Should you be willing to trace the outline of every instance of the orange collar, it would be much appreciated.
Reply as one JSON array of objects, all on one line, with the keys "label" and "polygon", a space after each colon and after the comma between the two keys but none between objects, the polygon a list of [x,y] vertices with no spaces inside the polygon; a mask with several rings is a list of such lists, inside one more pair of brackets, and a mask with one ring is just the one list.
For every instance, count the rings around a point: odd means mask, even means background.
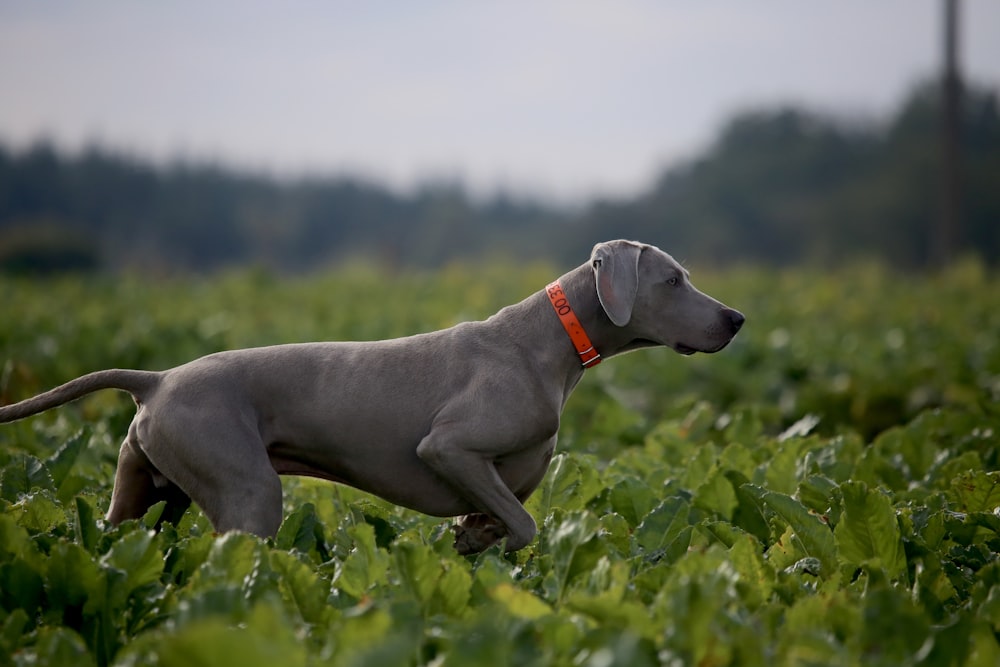
[{"label": "orange collar", "polygon": [[580,357],[583,368],[589,368],[601,363],[601,356],[594,347],[571,307],[567,297],[557,279],[546,287],[546,293],[554,309]]}]

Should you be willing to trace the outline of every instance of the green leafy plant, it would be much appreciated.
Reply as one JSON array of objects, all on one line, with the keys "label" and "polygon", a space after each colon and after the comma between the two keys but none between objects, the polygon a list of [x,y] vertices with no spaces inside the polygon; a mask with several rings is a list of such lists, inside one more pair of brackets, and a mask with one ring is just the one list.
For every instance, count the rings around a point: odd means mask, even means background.
[{"label": "green leafy plant", "polygon": [[[623,356],[588,373],[564,413],[559,453],[527,506],[541,528],[537,541],[517,553],[461,557],[452,549],[448,522],[414,513],[345,487],[299,477],[285,480],[285,520],[273,541],[242,534],[215,535],[197,508],[154,533],[162,508],[114,528],[100,518],[108,502],[118,440],[132,414],[128,400],[109,392],[37,418],[0,427],[0,665],[330,665],[769,665],[834,664],[995,665],[1000,653],[1000,283],[972,265],[935,278],[898,280],[877,268],[854,267],[832,276],[751,271],[706,276],[701,285],[750,314],[746,330],[720,355],[683,359],[663,350]],[[3,282],[7,317],[0,319],[0,397],[17,400],[93,368],[117,366],[165,367],[216,349],[308,339],[382,337],[432,329],[486,314],[544,284],[552,270],[453,269],[391,278],[356,269],[305,280],[236,273],[211,282]]]}]

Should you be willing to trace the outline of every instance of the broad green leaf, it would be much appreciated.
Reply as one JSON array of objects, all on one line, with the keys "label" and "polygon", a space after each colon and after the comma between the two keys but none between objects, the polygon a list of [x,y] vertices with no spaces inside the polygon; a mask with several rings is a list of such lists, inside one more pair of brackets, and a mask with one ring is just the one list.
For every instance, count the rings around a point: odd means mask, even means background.
[{"label": "broad green leaf", "polygon": [[331,610],[327,603],[330,589],[329,583],[318,576],[315,570],[290,553],[278,550],[271,550],[270,556],[272,568],[279,576],[279,589],[286,599],[306,623],[318,624],[324,621]]},{"label": "broad green leaf", "polygon": [[296,635],[293,627],[277,608],[270,605],[260,604],[253,609],[245,625],[234,627],[221,618],[210,619],[191,624],[152,643],[156,664],[163,667],[215,667],[219,665],[238,665],[242,667],[303,667],[308,664],[306,646]]},{"label": "broad green leaf", "polygon": [[631,527],[637,526],[640,522],[656,505],[656,499],[652,490],[641,480],[635,477],[627,477],[611,487],[610,498],[612,509],[623,517]]},{"label": "broad green leaf", "polygon": [[11,562],[0,564],[0,608],[7,609],[24,609],[32,618],[40,610],[44,599],[43,584],[42,576],[36,571],[35,566],[22,559],[17,559]]},{"label": "broad green leaf", "polygon": [[746,477],[737,471],[729,470],[724,474],[734,489],[736,502],[732,515],[732,521],[733,525],[753,535],[765,545],[770,541],[771,529],[763,514],[762,507],[762,502],[758,496],[742,486],[749,483]]},{"label": "broad green leaf", "polygon": [[196,576],[199,581],[208,580],[218,580],[241,584],[252,572],[260,559],[261,545],[259,539],[245,533],[230,532],[214,539],[205,561],[198,570]]},{"label": "broad green leaf", "polygon": [[216,541],[214,536],[209,534],[185,538],[175,543],[168,552],[165,564],[165,571],[169,572],[174,581],[179,585],[186,584],[190,579],[208,559]]},{"label": "broad green leaf", "polygon": [[728,521],[732,519],[733,512],[738,504],[734,491],[730,483],[720,469],[714,468],[703,482],[695,489],[693,505],[717,514]]},{"label": "broad green leaf", "polygon": [[86,549],[77,544],[68,542],[59,542],[52,548],[46,566],[45,590],[49,603],[57,609],[63,609],[69,607],[82,606],[90,597],[99,595],[103,589],[102,573],[100,566]]},{"label": "broad green leaf", "polygon": [[140,520],[140,525],[149,530],[154,530],[156,527],[166,507],[166,500],[162,500],[155,503],[148,508]]},{"label": "broad green leaf", "polygon": [[39,490],[23,496],[11,509],[11,514],[19,524],[34,533],[45,533],[50,531],[66,522],[66,514],[61,505],[52,495],[51,491]]},{"label": "broad green leaf", "polygon": [[37,664],[52,667],[89,667],[97,664],[80,635],[66,627],[43,627],[39,631],[36,643],[22,658],[27,658],[27,664]]},{"label": "broad green leaf", "polygon": [[790,526],[805,555],[818,558],[823,566],[822,578],[827,578],[837,571],[838,562],[836,541],[830,527],[799,502],[784,494],[765,490],[751,485],[743,486],[755,494]]},{"label": "broad green leaf", "polygon": [[834,494],[838,488],[837,484],[825,476],[819,475],[812,475],[802,481],[798,486],[796,495],[806,507],[820,514],[827,514],[834,505]]},{"label": "broad green leaf", "polygon": [[469,572],[464,561],[442,561],[443,569],[438,580],[435,592],[435,599],[437,610],[450,616],[460,616],[468,605],[471,596],[472,576]]},{"label": "broad green leaf", "polygon": [[30,620],[26,612],[22,609],[18,608],[13,610],[8,614],[4,613],[0,613],[0,657],[7,659],[18,647],[23,639],[29,624]]},{"label": "broad green leaf", "polygon": [[126,535],[112,545],[111,549],[102,559],[102,563],[108,566],[125,572],[127,576],[127,591],[131,592],[140,587],[158,581],[165,564],[154,531],[136,530]]},{"label": "broad green leaf", "polygon": [[275,538],[275,546],[280,549],[289,550],[296,550],[305,554],[313,554],[317,561],[321,562],[329,557],[324,542],[322,524],[317,515],[315,506],[311,503],[304,503],[285,518],[281,525]]},{"label": "broad green leaf", "polygon": [[691,547],[691,543],[694,532],[694,526],[686,526],[669,541],[663,548],[656,551],[653,556],[657,562],[674,563],[688,552]]},{"label": "broad green leaf", "polygon": [[[56,452],[45,461],[45,468],[49,471],[54,488],[60,489],[69,476],[72,469],[86,443],[86,430],[81,430],[64,443]],[[69,500],[61,495],[62,500]]]},{"label": "broad green leaf", "polygon": [[799,438],[790,438],[780,442],[775,442],[772,446],[772,454],[765,471],[765,486],[770,490],[784,494],[794,493],[800,477],[799,465],[802,452],[812,440]]},{"label": "broad green leaf", "polygon": [[970,634],[971,646],[968,659],[965,663],[966,667],[993,667],[1000,663],[1000,645],[995,638],[996,626],[991,627],[983,623],[978,623],[973,628]]},{"label": "broad green leaf", "polygon": [[436,587],[438,578],[440,574],[440,561],[438,555],[427,545],[411,540],[404,540],[394,545],[393,555],[396,570],[403,585],[420,603],[426,604],[430,601]]},{"label": "broad green leaf", "polygon": [[677,496],[672,496],[665,499],[643,519],[642,523],[637,527],[635,535],[636,541],[640,547],[648,552],[663,548],[672,542],[680,532],[689,526],[688,519],[691,507],[687,501]]},{"label": "broad green leaf", "polygon": [[565,510],[582,509],[591,500],[604,490],[596,470],[591,462],[586,458],[561,452],[553,457],[547,473],[540,486],[528,501],[526,506],[536,519],[543,521],[555,506]]},{"label": "broad green leaf", "polygon": [[709,475],[716,468],[716,456],[712,447],[697,447],[686,463],[684,473],[680,480],[684,488],[689,489],[695,489],[705,482]]},{"label": "broad green leaf", "polygon": [[992,512],[1000,506],[1000,473],[994,472],[989,473],[979,470],[965,472],[951,482],[951,496],[955,503],[955,509],[964,512]]},{"label": "broad green leaf", "polygon": [[80,497],[76,497],[74,501],[77,516],[76,525],[76,535],[77,539],[87,551],[94,553],[101,537],[101,531],[97,523],[92,505],[84,498]]},{"label": "broad green leaf", "polygon": [[745,531],[726,521],[704,521],[696,525],[698,530],[712,539],[722,544],[727,548],[731,547],[741,538],[748,535]]},{"label": "broad green leaf", "polygon": [[552,570],[546,592],[557,600],[564,595],[568,587],[578,576],[589,571],[601,556],[605,555],[606,548],[597,535],[599,523],[594,515],[586,511],[578,511],[551,517],[544,527],[540,543],[540,552],[551,558]]},{"label": "broad green leaf", "polygon": [[831,594],[800,596],[786,608],[784,622],[777,635],[777,644],[781,652],[798,659],[800,663],[790,662],[790,664],[820,665],[853,664],[859,661],[850,659],[853,647],[848,644],[860,635],[864,620],[858,603],[841,590]]},{"label": "broad green leaf", "polygon": [[334,580],[336,586],[355,598],[360,599],[374,586],[384,582],[390,562],[390,555],[376,545],[375,530],[370,524],[362,523],[347,529],[353,539],[355,546],[338,568]]},{"label": "broad green leaf", "polygon": [[940,558],[932,557],[920,560],[914,569],[915,575],[913,587],[913,597],[935,620],[945,618],[948,614],[947,605],[955,599],[957,592],[954,585],[945,571]]},{"label": "broad green leaf", "polygon": [[55,485],[46,465],[32,455],[18,454],[0,470],[0,497],[13,503],[18,502],[21,497],[37,489],[49,491],[55,491]]},{"label": "broad green leaf", "polygon": [[632,530],[627,521],[618,513],[612,512],[599,517],[600,528],[599,531],[602,538],[606,543],[623,556],[631,554]]},{"label": "broad green leaf", "polygon": [[902,538],[895,512],[888,497],[877,490],[870,490],[864,482],[844,482],[840,487],[844,502],[844,512],[834,532],[840,557],[850,568],[857,568],[870,563],[883,569],[890,579],[897,579],[906,576],[906,561]]},{"label": "broad green leaf", "polygon": [[724,471],[733,471],[745,476],[749,476],[753,474],[757,466],[752,449],[741,442],[730,442],[721,452],[718,459],[718,465]]},{"label": "broad green leaf", "polygon": [[504,607],[506,611],[512,615],[529,620],[535,620],[552,613],[551,607],[545,602],[529,592],[507,583],[496,585],[489,590],[489,596]]},{"label": "broad green leaf", "polygon": [[914,664],[926,641],[931,627],[930,620],[912,602],[907,590],[891,586],[883,582],[871,581],[864,597],[858,601],[864,621],[859,638],[861,651],[864,655],[877,656],[881,664],[909,665]]},{"label": "broad green leaf", "polygon": [[36,552],[36,548],[26,529],[19,525],[13,516],[0,512],[0,561],[8,561],[10,557],[21,558],[31,558]]},{"label": "broad green leaf", "polygon": [[750,535],[745,534],[737,538],[729,551],[729,555],[732,565],[739,577],[737,585],[745,604],[752,610],[769,601],[774,587],[776,575],[770,564],[765,561],[760,543]]}]

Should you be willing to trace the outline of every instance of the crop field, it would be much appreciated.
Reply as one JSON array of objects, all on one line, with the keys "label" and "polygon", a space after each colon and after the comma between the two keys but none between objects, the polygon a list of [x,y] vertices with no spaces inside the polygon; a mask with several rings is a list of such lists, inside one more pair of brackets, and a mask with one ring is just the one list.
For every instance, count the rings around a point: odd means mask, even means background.
[{"label": "crop field", "polygon": [[[734,342],[719,354],[682,357],[664,349],[638,351],[588,370],[564,412],[558,454],[528,506],[540,529],[537,539],[520,552],[459,556],[447,521],[405,510],[346,487],[304,478],[285,478],[285,521],[274,541],[236,533],[218,536],[196,508],[154,533],[159,506],[142,520],[112,527],[104,523],[117,451],[134,409],[126,394],[105,391],[37,417],[0,427],[0,665],[295,667],[301,665],[569,666],[722,665],[1000,665],[1000,278],[972,261],[935,276],[902,275],[868,263],[829,272],[691,269],[697,286],[747,314],[747,324]],[[485,316],[541,288],[559,272],[547,266],[492,265],[447,267],[436,273],[382,273],[360,265],[299,279],[250,270],[201,279],[94,278],[34,281],[0,278],[0,404],[20,400],[89,371],[109,367],[163,369],[221,349],[321,339],[375,339],[426,331]]]}]

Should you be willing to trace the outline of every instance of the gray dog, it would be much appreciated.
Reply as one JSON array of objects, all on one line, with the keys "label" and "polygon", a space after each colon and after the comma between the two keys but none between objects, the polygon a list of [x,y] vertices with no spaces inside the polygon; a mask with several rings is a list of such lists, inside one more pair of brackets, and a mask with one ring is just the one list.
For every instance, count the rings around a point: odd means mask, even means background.
[{"label": "gray dog", "polygon": [[695,289],[687,273],[671,256],[652,246],[621,240],[596,245],[589,261],[519,303],[506,307],[485,321],[465,323],[440,331],[385,341],[292,344],[215,353],[167,371],[107,370],[90,373],[39,396],[0,409],[0,422],[16,421],[100,389],[115,388],[131,392],[138,409],[121,449],[107,520],[114,523],[141,517],[155,502],[166,500],[165,516],[175,521],[194,499],[218,531],[240,530],[273,537],[282,519],[281,474],[307,475],[347,484],[435,517],[457,516],[455,547],[462,553],[476,553],[505,538],[508,552],[524,547],[536,536],[536,524],[522,504],[542,480],[553,454],[563,405],[587,368],[614,354],[663,344],[682,354],[719,351],[741,328],[745,316]]}]

